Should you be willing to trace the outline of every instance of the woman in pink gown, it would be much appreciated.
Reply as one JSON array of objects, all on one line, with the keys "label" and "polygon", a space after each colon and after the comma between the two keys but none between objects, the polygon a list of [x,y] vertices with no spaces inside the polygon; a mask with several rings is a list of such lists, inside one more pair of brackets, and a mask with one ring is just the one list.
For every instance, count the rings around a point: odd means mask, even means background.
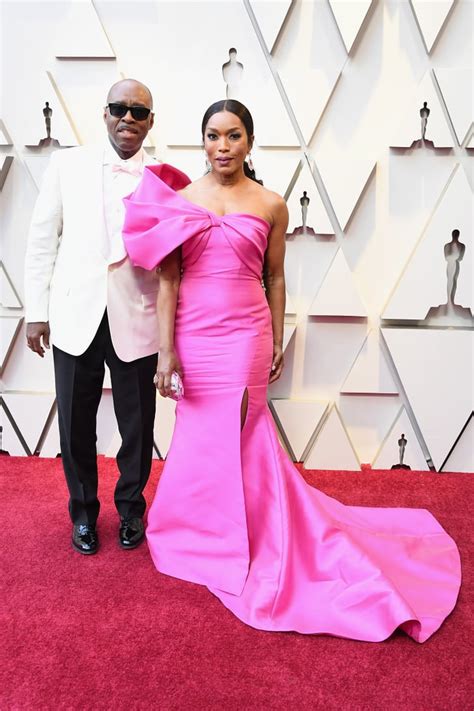
[{"label": "woman in pink gown", "polygon": [[456,544],[427,510],[348,507],[307,485],[281,447],[267,404],[267,385],[281,373],[285,286],[283,272],[284,240],[288,217],[283,199],[257,183],[245,160],[253,141],[253,123],[247,108],[229,99],[212,105],[205,114],[202,127],[204,146],[210,165],[209,173],[191,185],[183,173],[165,164],[145,168],[144,178],[127,203],[124,238],[132,263],[145,268],[162,270],[158,308],[161,342],[157,385],[162,395],[170,395],[170,377],[173,369],[182,375],[185,393],[177,405],[174,435],[160,483],[148,516],[147,540],[155,565],[163,573],[207,586],[239,619],[258,629],[330,634],[365,641],[384,641],[398,626],[420,643],[434,633],[455,605],[460,583],[460,561]]}]

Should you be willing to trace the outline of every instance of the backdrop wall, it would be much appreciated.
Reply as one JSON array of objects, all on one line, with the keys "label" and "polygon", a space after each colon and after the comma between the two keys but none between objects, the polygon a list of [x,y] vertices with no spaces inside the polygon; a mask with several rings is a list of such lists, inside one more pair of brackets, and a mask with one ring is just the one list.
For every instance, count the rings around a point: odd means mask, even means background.
[{"label": "backdrop wall", "polygon": [[[46,133],[43,107],[50,102],[52,135],[64,147],[105,140],[102,111],[108,87],[121,77],[136,77],[150,86],[155,100],[156,120],[146,148],[196,178],[204,172],[204,155],[200,146],[200,122],[207,105],[227,95],[245,102],[255,118],[257,140],[252,159],[264,184],[286,196],[290,212],[286,266],[288,297],[285,334],[286,368],[282,380],[270,389],[271,406],[287,451],[309,468],[356,469],[365,463],[382,469],[399,462],[399,440],[404,433],[404,463],[415,469],[474,471],[474,305],[472,203],[474,151],[472,49],[473,3],[469,0],[370,0],[154,2],[97,0],[1,2],[2,23],[0,133],[1,194],[0,340],[2,449],[14,455],[54,456],[59,451],[51,353],[43,361],[26,349],[23,316],[23,265],[29,220],[50,149],[37,146]],[[119,441],[111,400],[110,382],[106,377],[98,424],[98,451],[113,456]],[[173,402],[159,399],[156,428],[157,453],[166,454],[173,423]]]}]

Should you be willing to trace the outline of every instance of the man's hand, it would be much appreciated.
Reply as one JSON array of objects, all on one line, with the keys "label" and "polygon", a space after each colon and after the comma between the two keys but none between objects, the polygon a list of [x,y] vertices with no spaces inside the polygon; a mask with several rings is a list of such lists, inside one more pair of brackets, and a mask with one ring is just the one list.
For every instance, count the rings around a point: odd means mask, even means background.
[{"label": "man's hand", "polygon": [[33,322],[31,323],[27,323],[26,337],[28,346],[33,352],[37,353],[40,357],[44,357],[45,352],[44,348],[50,349],[49,337],[50,339],[50,331],[49,322]]}]

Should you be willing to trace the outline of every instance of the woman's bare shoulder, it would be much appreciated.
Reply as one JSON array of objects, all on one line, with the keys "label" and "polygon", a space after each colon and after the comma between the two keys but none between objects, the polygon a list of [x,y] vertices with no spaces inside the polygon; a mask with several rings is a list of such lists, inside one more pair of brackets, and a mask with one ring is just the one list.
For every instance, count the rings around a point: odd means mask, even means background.
[{"label": "woman's bare shoulder", "polygon": [[261,185],[257,184],[259,191],[259,198],[265,206],[266,210],[271,214],[273,223],[287,219],[288,213],[286,202],[281,195]]},{"label": "woman's bare shoulder", "polygon": [[280,194],[273,191],[260,184],[255,182],[255,189],[258,194],[259,199],[263,200],[268,207],[276,208],[277,209],[287,205],[284,199]]}]

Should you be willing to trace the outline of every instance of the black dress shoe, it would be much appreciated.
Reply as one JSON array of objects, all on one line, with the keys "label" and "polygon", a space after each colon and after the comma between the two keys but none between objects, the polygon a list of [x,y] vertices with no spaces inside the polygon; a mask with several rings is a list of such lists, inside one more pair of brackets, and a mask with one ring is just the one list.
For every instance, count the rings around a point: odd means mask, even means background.
[{"label": "black dress shoe", "polygon": [[119,542],[121,547],[125,549],[131,549],[135,548],[143,541],[145,534],[143,520],[139,517],[121,517],[121,520],[119,530]]},{"label": "black dress shoe", "polygon": [[73,526],[72,541],[73,548],[82,554],[87,555],[95,554],[97,552],[99,543],[95,524],[76,524]]}]

